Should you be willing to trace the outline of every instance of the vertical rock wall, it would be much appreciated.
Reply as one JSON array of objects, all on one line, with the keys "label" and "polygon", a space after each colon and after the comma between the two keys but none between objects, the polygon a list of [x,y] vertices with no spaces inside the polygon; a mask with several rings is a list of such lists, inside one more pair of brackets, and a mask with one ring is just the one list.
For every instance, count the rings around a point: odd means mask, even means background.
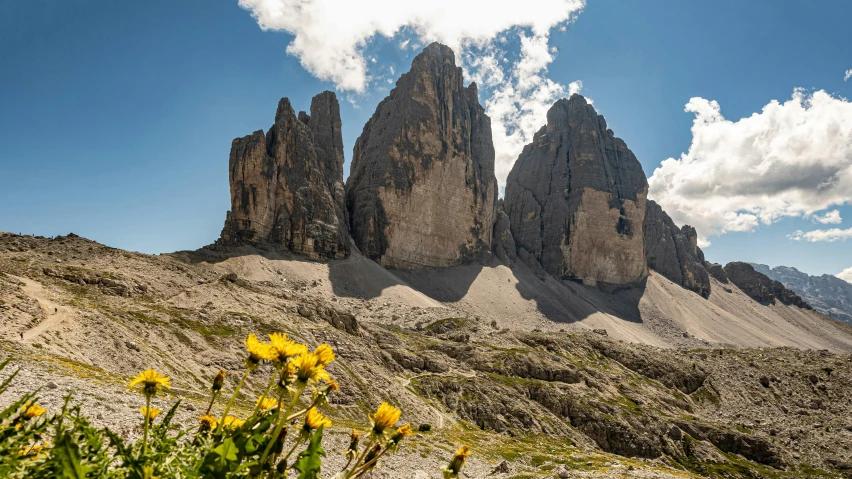
[{"label": "vertical rock wall", "polygon": [[456,67],[452,50],[434,42],[414,59],[410,71],[402,75],[396,86],[380,104],[355,144],[349,178],[346,185],[347,204],[353,241],[364,255],[387,267],[405,269],[454,266],[490,254],[491,240],[497,194],[490,120],[479,103],[475,83],[464,88],[461,68]]},{"label": "vertical rock wall", "polygon": [[291,251],[315,259],[342,258],[349,254],[342,188],[342,139],[340,129],[339,105],[333,92],[325,92],[313,98],[310,117],[302,111],[298,118],[286,97],[279,102],[274,124],[268,132],[256,131],[251,135],[233,140],[229,163],[229,180],[231,192],[231,206],[221,236],[221,242],[229,243],[266,244],[285,247]]},{"label": "vertical rock wall", "polygon": [[574,94],[570,99],[558,100],[548,112],[547,124],[536,133],[532,143],[526,146],[513,167],[508,178],[505,196],[505,209],[511,223],[511,231],[521,259],[529,263],[532,257],[549,273],[557,277],[578,280],[586,284],[626,284],[644,279],[648,273],[644,252],[643,227],[648,185],[640,164],[624,142],[607,129],[606,122],[582,96]]}]

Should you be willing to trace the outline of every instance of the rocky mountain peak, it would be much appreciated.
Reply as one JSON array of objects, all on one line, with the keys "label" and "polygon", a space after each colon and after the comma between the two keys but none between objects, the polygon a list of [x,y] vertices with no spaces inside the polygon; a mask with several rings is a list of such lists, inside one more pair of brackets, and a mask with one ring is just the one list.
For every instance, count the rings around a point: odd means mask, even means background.
[{"label": "rocky mountain peak", "polygon": [[711,288],[710,283],[710,275],[706,269],[704,255],[697,243],[697,234],[696,229],[688,225],[678,228],[673,221],[656,202],[648,199],[643,227],[645,246],[645,254],[648,266],[670,280],[705,297],[709,297]]},{"label": "rocky mountain peak", "polygon": [[231,209],[228,213],[221,237],[222,243],[243,243],[278,246],[315,259],[345,257],[349,251],[342,182],[342,141],[340,130],[339,106],[333,92],[325,92],[313,98],[310,115],[301,111],[298,118],[288,98],[282,98],[277,107],[274,125],[265,133],[261,130],[232,142],[229,164],[229,180],[231,192]]},{"label": "rocky mountain peak", "polygon": [[511,232],[518,249],[518,256],[536,270],[536,262],[547,272],[557,277],[578,280],[587,284],[624,284],[643,280],[648,274],[644,252],[643,225],[648,185],[640,164],[627,145],[607,128],[606,122],[581,95],[557,101],[547,113],[547,124],[536,133],[531,143],[525,146],[508,177],[505,198],[505,209],[511,223]]},{"label": "rocky mountain peak", "polygon": [[411,70],[401,76],[393,90],[378,106],[355,145],[346,191],[352,239],[362,253],[386,267],[405,269],[454,266],[489,254],[497,194],[490,120],[479,103],[475,86],[464,87],[462,69],[456,66],[452,49],[434,42],[413,60]]}]

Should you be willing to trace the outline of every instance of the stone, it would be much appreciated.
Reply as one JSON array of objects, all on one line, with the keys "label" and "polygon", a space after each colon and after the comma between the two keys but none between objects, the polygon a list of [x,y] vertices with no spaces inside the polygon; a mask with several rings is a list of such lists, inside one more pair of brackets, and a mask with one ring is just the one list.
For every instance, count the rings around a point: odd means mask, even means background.
[{"label": "stone", "polygon": [[49,381],[51,382],[46,383],[45,387],[48,389],[57,389],[58,387],[58,386],[55,382]]},{"label": "stone", "polygon": [[507,266],[513,266],[518,260],[517,249],[511,231],[511,227],[509,218],[504,211],[500,210],[497,214],[493,229],[493,237],[492,250],[497,259]]},{"label": "stone", "polygon": [[125,346],[129,349],[138,352],[140,351],[140,347],[135,342],[129,341],[125,341]]},{"label": "stone", "polygon": [[729,281],[723,266],[719,264],[715,263],[705,262],[705,268],[711,276],[720,282],[728,285]]},{"label": "stone", "polygon": [[695,229],[688,225],[678,228],[668,214],[654,201],[647,200],[643,229],[645,248],[645,256],[648,267],[675,283],[704,297],[709,297],[711,288],[709,275],[704,265],[705,261],[703,253],[697,244],[697,234]]},{"label": "stone", "polygon": [[342,184],[342,139],[340,127],[339,105],[333,92],[323,92],[312,99],[310,115],[304,113],[297,117],[288,98],[280,99],[273,126],[265,133],[261,130],[242,138],[235,139],[232,144],[229,165],[229,178],[231,193],[231,209],[227,215],[220,242],[226,244],[250,244],[279,246],[312,259],[339,259],[348,256],[349,250]]},{"label": "stone", "polygon": [[502,462],[491,471],[490,475],[501,474],[505,474],[510,472],[510,469],[507,461],[503,460]]},{"label": "stone", "polygon": [[644,252],[643,229],[648,183],[640,164],[627,145],[607,128],[606,122],[582,96],[575,94],[571,98],[557,101],[547,113],[547,124],[536,133],[531,143],[525,146],[508,177],[505,195],[505,209],[511,224],[511,230],[519,255],[523,259],[522,249],[535,258],[546,272],[559,278],[575,280],[589,285],[634,283],[645,279],[648,274]]},{"label": "stone", "polygon": [[461,67],[456,66],[453,50],[434,42],[413,59],[410,71],[402,75],[388,97],[382,100],[355,144],[346,192],[352,239],[362,254],[388,268],[409,269],[452,266],[470,262],[490,260],[491,239],[497,199],[497,185],[494,169],[495,154],[493,146],[490,120],[479,103],[476,84],[464,87]]},{"label": "stone", "polygon": [[767,276],[756,271],[750,264],[742,262],[731,262],[724,267],[725,273],[729,280],[746,294],[756,301],[764,303],[771,303],[777,300],[784,304],[795,306],[804,309],[813,309],[802,298],[779,282],[771,279]]}]

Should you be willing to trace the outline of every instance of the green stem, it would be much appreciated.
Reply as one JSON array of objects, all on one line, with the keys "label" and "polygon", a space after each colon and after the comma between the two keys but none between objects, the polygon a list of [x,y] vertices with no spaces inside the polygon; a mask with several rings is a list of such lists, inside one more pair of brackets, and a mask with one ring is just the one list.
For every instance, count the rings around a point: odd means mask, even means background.
[{"label": "green stem", "polygon": [[246,369],[232,396],[226,406],[223,413],[221,423],[224,423],[224,420],[227,415],[237,396],[249,373],[251,369],[247,368]]},{"label": "green stem", "polygon": [[259,411],[261,404],[268,394],[275,382],[278,376],[277,372],[274,372],[267,387],[264,392],[259,398],[255,407],[252,413],[253,416]]},{"label": "green stem", "polygon": [[151,396],[146,394],[146,405],[144,417],[144,424],[143,443],[142,456],[146,455],[147,449],[147,445],[149,426],[150,408],[151,400]]},{"label": "green stem", "polygon": [[208,415],[212,409],[212,407],[214,404],[217,397],[220,393],[219,391],[215,391],[212,395],[211,400],[206,411],[204,415]]},{"label": "green stem", "polygon": [[356,479],[368,471],[368,467],[373,467],[384,454],[389,450],[386,446],[382,451],[378,453],[376,457],[372,459],[369,463],[366,463],[359,467],[354,469],[353,472],[358,471],[353,477],[353,479]]},{"label": "green stem", "polygon": [[286,462],[295,450],[303,441],[302,439],[298,439],[294,444],[293,446],[287,454],[282,460]]},{"label": "green stem", "polygon": [[285,424],[290,413],[295,406],[306,386],[307,385],[301,385],[297,390],[285,413],[279,416],[279,419],[275,429],[272,434],[271,438],[260,459],[259,463],[262,467],[265,463],[267,457]]},{"label": "green stem", "polygon": [[362,460],[366,455],[370,449],[374,446],[376,440],[372,440],[368,445],[363,451],[356,461],[354,465],[352,470],[346,475],[344,479],[348,479],[353,476],[353,475],[358,468],[358,466]]}]

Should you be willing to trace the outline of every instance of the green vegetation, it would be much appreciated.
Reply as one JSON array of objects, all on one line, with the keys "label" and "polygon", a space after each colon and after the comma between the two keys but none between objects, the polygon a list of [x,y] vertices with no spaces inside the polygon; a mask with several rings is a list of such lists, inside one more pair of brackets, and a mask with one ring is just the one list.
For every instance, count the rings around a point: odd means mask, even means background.
[{"label": "green vegetation", "polygon": [[[292,471],[301,479],[319,479],[326,453],[322,445],[324,429],[332,424],[318,409],[327,406],[327,397],[339,389],[324,368],[336,358],[330,346],[323,344],[312,351],[280,334],[273,334],[268,343],[260,341],[252,334],[246,341],[245,369],[220,418],[209,414],[223,392],[225,371],[221,371],[212,382],[209,405],[198,426],[183,428],[172,424],[179,400],[155,423],[163,411],[151,407],[151,398],[171,388],[171,379],[152,369],[141,372],[127,385],[141,393],[143,438],[130,443],[109,429],[94,427],[68,395],[60,412],[49,412],[38,404],[37,392],[25,394],[0,412],[0,477],[13,479],[34,478],[56,478],[81,479],[85,477],[143,479],[174,477],[185,478],[253,478],[284,479]],[[350,461],[333,479],[362,479],[377,467],[381,457],[395,453],[403,440],[413,434],[410,425],[396,426],[402,411],[384,402],[370,417],[370,430],[362,434],[353,428],[345,455]],[[275,365],[266,389],[244,420],[228,414],[250,372],[256,370],[262,361]],[[462,446],[443,470],[444,479],[457,479],[470,451],[467,446]],[[0,385],[0,394],[6,392],[18,372],[14,371]],[[309,404],[301,404],[303,393],[311,390]],[[0,372],[8,366],[10,359],[0,362]]]}]

